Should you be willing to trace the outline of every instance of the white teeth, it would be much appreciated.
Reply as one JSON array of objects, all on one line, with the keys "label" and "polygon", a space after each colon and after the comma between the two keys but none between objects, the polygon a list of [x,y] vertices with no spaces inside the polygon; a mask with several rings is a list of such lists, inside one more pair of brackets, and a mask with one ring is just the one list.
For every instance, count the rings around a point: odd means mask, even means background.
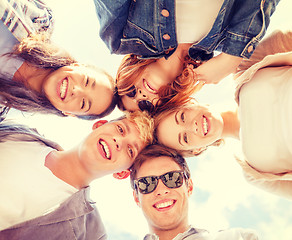
[{"label": "white teeth", "polygon": [[108,146],[103,140],[100,140],[99,142],[102,146],[105,153],[107,159],[110,159],[111,156],[110,153]]},{"label": "white teeth", "polygon": [[206,117],[203,117],[203,128],[204,134],[205,136],[208,132],[208,125]]},{"label": "white teeth", "polygon": [[61,86],[60,87],[60,96],[63,100],[64,99],[67,89],[68,84],[68,80],[66,79],[65,78],[62,82]]},{"label": "white teeth", "polygon": [[144,85],[147,90],[152,93],[155,94],[158,92],[156,91],[150,87],[146,81],[144,79]]},{"label": "white teeth", "polygon": [[154,206],[158,209],[165,208],[171,206],[174,202],[174,200],[171,200],[169,201],[157,204]]}]

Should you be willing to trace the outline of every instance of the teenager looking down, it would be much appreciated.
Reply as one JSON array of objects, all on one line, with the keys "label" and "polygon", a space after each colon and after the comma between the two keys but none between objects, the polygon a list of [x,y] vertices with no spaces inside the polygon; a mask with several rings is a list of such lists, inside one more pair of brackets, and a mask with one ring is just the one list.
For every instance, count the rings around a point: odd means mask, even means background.
[{"label": "teenager looking down", "polygon": [[184,158],[175,151],[171,149],[158,145],[151,145],[142,150],[136,159],[131,169],[131,185],[133,189],[134,200],[141,209],[148,223],[149,230],[149,234],[145,236],[144,240],[168,240],[172,239],[179,240],[185,239],[224,240],[235,240],[239,239],[250,240],[257,240],[258,238],[255,232],[249,229],[234,228],[225,230],[212,234],[205,230],[196,228],[190,225],[188,217],[189,198],[193,191],[193,185],[188,166]]},{"label": "teenager looking down", "polygon": [[[112,53],[117,54],[131,54],[124,58],[118,71],[117,78],[118,92],[121,98],[120,108],[132,111],[137,109],[148,110],[156,106],[163,107],[163,103],[168,102],[185,103],[190,95],[197,91],[203,83],[216,83],[229,74],[234,72],[243,58],[249,58],[265,33],[270,21],[270,17],[274,11],[279,0],[250,0],[246,1],[234,0],[183,1],[177,0],[171,0],[148,2],[125,0],[121,1],[95,0],[96,11],[100,24],[100,35]],[[189,61],[184,60],[186,56],[191,59],[195,66],[198,60],[204,62],[198,68],[190,69]],[[220,54],[212,58],[214,51],[222,52]],[[133,89],[136,89],[137,94],[132,94]]]},{"label": "teenager looking down", "polygon": [[35,1],[19,0],[12,1],[0,0],[0,13],[1,17],[0,26],[1,37],[0,38],[0,104],[10,107],[29,112],[52,113],[61,116],[73,115],[86,119],[94,119],[107,115],[112,112],[116,104],[115,85],[111,76],[104,71],[93,66],[78,63],[70,54],[53,43],[49,39],[53,26],[52,11],[42,1],[34,0]]},{"label": "teenager looking down", "polygon": [[89,198],[89,184],[96,179],[112,173],[119,178],[127,177],[126,170],[131,166],[141,149],[152,141],[152,125],[151,120],[143,115],[133,114],[124,118],[108,122],[102,120],[97,122],[93,126],[93,131],[78,145],[69,150],[64,150],[55,143],[46,139],[32,129],[14,124],[1,123],[0,128],[0,172],[2,193],[0,199],[0,239],[29,239],[33,240],[42,239],[106,239],[106,235],[102,221],[93,203]]}]

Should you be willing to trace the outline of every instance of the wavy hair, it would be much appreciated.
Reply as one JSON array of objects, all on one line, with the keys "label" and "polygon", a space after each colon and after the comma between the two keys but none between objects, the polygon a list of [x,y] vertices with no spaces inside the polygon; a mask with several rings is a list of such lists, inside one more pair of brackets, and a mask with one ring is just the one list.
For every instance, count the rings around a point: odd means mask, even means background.
[{"label": "wavy hair", "polygon": [[[189,56],[185,56],[184,60],[182,73],[172,82],[163,87],[158,90],[159,100],[156,105],[156,111],[163,111],[167,108],[164,107],[165,104],[176,106],[174,105],[181,105],[186,103],[189,101],[189,97],[201,89],[203,85],[197,80],[195,75],[192,69],[198,67],[201,62],[192,60]],[[116,79],[116,83],[119,97],[118,106],[121,110],[125,110],[121,100],[121,97],[129,93],[130,89],[136,82],[139,77],[143,73],[147,66],[157,61],[157,59],[139,59],[137,55],[131,54],[127,54],[123,59],[118,69]]]}]

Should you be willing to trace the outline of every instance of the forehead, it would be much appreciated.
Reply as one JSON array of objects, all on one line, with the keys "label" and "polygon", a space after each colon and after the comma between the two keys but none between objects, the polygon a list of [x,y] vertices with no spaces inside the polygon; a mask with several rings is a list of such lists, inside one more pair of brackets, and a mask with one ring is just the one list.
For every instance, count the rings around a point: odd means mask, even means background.
[{"label": "forehead", "polygon": [[148,160],[143,163],[137,172],[137,178],[145,176],[154,175],[158,176],[170,171],[182,170],[181,169],[181,167],[170,157],[164,156],[160,156],[162,157],[156,157]]}]

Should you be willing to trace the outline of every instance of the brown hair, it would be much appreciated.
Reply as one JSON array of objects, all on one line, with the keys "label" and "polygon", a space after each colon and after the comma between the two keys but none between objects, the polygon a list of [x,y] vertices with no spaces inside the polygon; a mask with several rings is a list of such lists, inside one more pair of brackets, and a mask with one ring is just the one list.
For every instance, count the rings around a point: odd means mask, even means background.
[{"label": "brown hair", "polygon": [[130,182],[133,189],[134,189],[134,180],[136,179],[137,173],[142,164],[148,160],[155,158],[161,157],[165,156],[171,158],[174,162],[178,164],[180,168],[184,171],[187,178],[189,179],[190,177],[190,171],[188,166],[185,160],[182,155],[181,155],[175,150],[164,146],[159,144],[155,144],[153,145],[149,145],[145,148],[139,153],[130,169],[131,173],[130,174]]},{"label": "brown hair", "polygon": [[[25,61],[30,65],[42,69],[49,69],[54,71],[62,67],[71,65],[78,62],[67,52],[51,42],[47,33],[41,33],[43,34],[32,35],[22,40],[19,44],[15,46],[14,52],[7,55],[13,58],[18,58]],[[60,110],[56,109],[46,97],[46,96],[30,89],[25,84],[25,79],[18,79],[18,81],[12,81],[10,77],[2,75],[0,77],[0,103],[19,110],[27,112],[36,112],[48,114],[49,113],[61,116],[66,116]],[[77,116],[83,119],[94,119],[102,117],[112,112],[116,105],[117,101],[117,95],[113,89],[114,92],[112,101],[109,107],[102,113],[95,115]],[[113,87],[115,89],[114,79],[108,74],[102,70],[90,65],[83,65],[96,71],[101,71],[107,76]]]},{"label": "brown hair", "polygon": [[[194,73],[192,69],[200,65],[200,62],[192,60],[189,56],[186,56],[184,60],[183,69],[181,75],[177,76],[175,80],[167,85],[159,89],[158,94],[160,98],[156,105],[156,111],[161,111],[165,110],[165,105],[172,106],[180,105],[188,102],[191,95],[196,92],[200,90],[203,85],[198,82]],[[120,65],[118,70],[116,79],[117,83],[118,94],[120,98],[118,102],[118,106],[121,110],[125,110],[121,100],[121,97],[129,93],[130,88],[134,85],[139,77],[144,71],[147,66],[157,61],[157,59],[139,59],[137,55],[129,54],[124,57]]]}]

